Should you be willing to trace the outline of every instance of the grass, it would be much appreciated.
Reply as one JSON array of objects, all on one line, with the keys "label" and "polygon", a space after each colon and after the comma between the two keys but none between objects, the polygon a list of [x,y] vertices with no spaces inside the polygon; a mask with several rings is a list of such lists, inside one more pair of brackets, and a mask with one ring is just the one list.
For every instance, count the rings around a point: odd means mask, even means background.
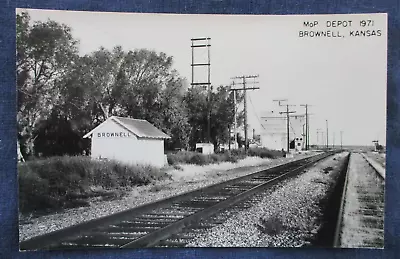
[{"label": "grass", "polygon": [[272,159],[278,157],[282,157],[283,155],[284,154],[280,151],[274,150],[270,150],[266,148],[250,148],[248,152],[249,157],[250,156],[254,156],[264,158],[270,158]]},{"label": "grass", "polygon": [[[18,164],[19,190],[19,206],[21,214],[45,214],[67,208],[88,206],[90,198],[97,197],[108,199],[122,195],[128,188],[147,184],[171,177],[165,170],[149,166],[132,166],[112,161],[100,161],[81,156],[72,157],[68,156],[63,156],[25,162]],[[227,162],[235,163],[247,157],[243,149],[208,155],[204,155],[196,152],[181,151],[167,154],[168,162],[174,169],[182,171],[180,164],[206,165]],[[283,155],[278,151],[273,151],[263,148],[250,148],[247,156],[266,158],[273,158]]]},{"label": "grass", "polygon": [[211,164],[225,162],[231,162],[235,163],[239,160],[243,159],[247,156],[257,157],[266,158],[274,158],[283,156],[281,151],[270,150],[265,148],[250,148],[247,155],[243,149],[239,149],[233,150],[207,155],[196,152],[186,151],[180,151],[167,154],[168,162],[169,164],[174,166],[178,164],[189,164],[202,165],[200,166]]},{"label": "grass", "polygon": [[18,165],[19,191],[19,207],[22,214],[37,212],[42,213],[52,212],[61,209],[88,205],[88,198],[99,196],[108,197],[120,194],[123,189],[136,186],[145,185],[158,180],[164,179],[170,177],[167,173],[157,168],[149,166],[132,166],[119,163],[115,161],[101,161],[93,160],[88,157],[77,156],[75,157],[64,156],[26,162]]}]

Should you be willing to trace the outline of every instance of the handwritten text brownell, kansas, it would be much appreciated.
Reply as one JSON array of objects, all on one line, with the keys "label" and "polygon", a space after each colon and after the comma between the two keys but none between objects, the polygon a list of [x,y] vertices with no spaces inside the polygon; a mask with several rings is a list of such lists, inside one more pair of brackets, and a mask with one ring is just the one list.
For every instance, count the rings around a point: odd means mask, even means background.
[{"label": "handwritten text brownell, kansas", "polygon": [[[299,30],[299,37],[303,38],[307,37],[312,38],[316,37],[339,38],[344,38],[345,36],[354,37],[361,37],[382,36],[382,30],[374,28],[374,20],[361,20],[354,23],[352,20],[345,20],[341,21],[327,21],[323,23],[327,29],[318,30],[317,28],[324,25],[319,25],[319,21],[309,21],[303,22],[303,26],[313,30]],[[350,30],[341,31],[342,28],[347,28]],[[361,27],[357,29],[353,29],[352,27],[357,27]]]}]

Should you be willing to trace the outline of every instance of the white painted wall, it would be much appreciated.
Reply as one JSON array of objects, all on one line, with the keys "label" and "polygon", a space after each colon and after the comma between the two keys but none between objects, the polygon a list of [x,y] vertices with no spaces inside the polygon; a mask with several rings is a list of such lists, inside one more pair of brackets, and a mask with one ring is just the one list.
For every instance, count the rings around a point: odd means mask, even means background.
[{"label": "white painted wall", "polygon": [[196,143],[196,151],[199,148],[203,149],[202,150],[202,154],[213,154],[214,152],[214,145],[210,143]]},{"label": "white painted wall", "polygon": [[269,149],[276,150],[282,150],[282,149],[286,150],[287,148],[287,144],[286,135],[284,134],[263,134],[260,136],[261,140],[261,146]]},{"label": "white painted wall", "polygon": [[[96,159],[103,158],[113,159],[130,164],[149,164],[154,166],[161,167],[165,165],[164,150],[164,139],[139,139],[131,133],[111,120],[106,122],[94,132],[92,136],[91,157]],[[117,136],[111,136],[111,133],[118,133]]]}]

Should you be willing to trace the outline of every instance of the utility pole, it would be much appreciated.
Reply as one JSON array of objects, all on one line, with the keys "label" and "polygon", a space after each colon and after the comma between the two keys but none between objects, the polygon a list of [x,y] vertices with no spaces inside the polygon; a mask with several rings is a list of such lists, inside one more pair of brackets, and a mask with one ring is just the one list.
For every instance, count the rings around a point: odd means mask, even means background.
[{"label": "utility pole", "polygon": [[[191,38],[192,60],[191,66],[192,70],[192,79],[191,86],[204,86],[204,85],[208,88],[207,99],[207,142],[211,144],[211,127],[210,123],[211,117],[211,81],[210,74],[211,70],[210,69],[210,46],[211,46],[210,42],[211,38],[207,37],[207,38]],[[198,66],[202,67],[206,66],[208,67],[207,74],[207,82],[195,82],[195,70],[194,68]],[[195,54],[194,52],[195,48],[207,48],[207,63],[194,63],[194,58]],[[195,44],[195,42],[200,42],[199,44]]]},{"label": "utility pole", "polygon": [[[319,134],[322,133],[322,129],[318,128],[317,131],[317,145],[318,147],[320,143],[319,142]],[[323,141],[322,137],[321,140]]]},{"label": "utility pole", "polygon": [[341,150],[343,150],[342,143],[342,137],[343,131],[340,131],[341,141]]},{"label": "utility pole", "polygon": [[306,140],[305,138],[306,146],[306,150],[309,150],[309,130],[308,113],[308,107],[313,105],[306,104],[302,104],[299,106],[305,107],[306,116],[305,120],[306,118]]},{"label": "utility pole", "polygon": [[[252,78],[254,79],[260,77],[257,75],[245,75],[241,76],[238,76],[231,79],[242,79],[242,82],[237,84],[242,84],[244,88],[240,89],[240,88],[229,89],[234,91],[237,90],[243,90],[244,92],[244,126],[245,144],[245,151],[247,154],[247,141],[248,143],[247,129],[248,125],[247,124],[247,102],[246,93],[248,90],[252,90],[261,89],[258,87],[246,87],[247,81],[245,80]],[[255,84],[257,83],[259,83],[255,81],[251,83]]]},{"label": "utility pole", "polygon": [[237,143],[237,115],[236,96],[236,92],[243,89],[235,89],[235,82],[233,81],[229,90],[233,92],[234,102],[234,140],[235,146]]},{"label": "utility pole", "polygon": [[229,131],[228,138],[228,149],[231,150],[231,126],[229,123],[228,128],[228,133]]},{"label": "utility pole", "polygon": [[294,113],[297,111],[289,111],[289,106],[296,106],[294,105],[285,104],[287,105],[281,105],[281,101],[287,101],[287,99],[283,99],[281,100],[272,100],[274,101],[278,101],[280,107],[281,106],[286,106],[286,111],[282,112],[278,112],[281,114],[286,114],[287,118],[287,152],[289,155],[290,147],[290,136],[289,138],[290,130],[290,126],[289,115],[290,113]]},{"label": "utility pole", "polygon": [[329,135],[328,132],[328,120],[326,120],[326,142],[327,140],[326,148],[328,149],[329,148],[328,135]]},{"label": "utility pole", "polygon": [[335,147],[335,132],[333,132],[333,150]]}]

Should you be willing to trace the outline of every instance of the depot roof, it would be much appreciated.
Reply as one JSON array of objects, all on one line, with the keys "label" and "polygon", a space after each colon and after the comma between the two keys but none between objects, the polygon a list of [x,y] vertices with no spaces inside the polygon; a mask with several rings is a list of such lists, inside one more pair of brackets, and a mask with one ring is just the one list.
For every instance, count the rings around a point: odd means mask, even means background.
[{"label": "depot roof", "polygon": [[130,132],[140,138],[164,139],[172,138],[157,128],[152,124],[146,120],[137,119],[129,118],[124,117],[112,116],[89,132],[82,138],[87,138],[90,136],[104,124],[110,121],[110,120],[129,131]]}]

